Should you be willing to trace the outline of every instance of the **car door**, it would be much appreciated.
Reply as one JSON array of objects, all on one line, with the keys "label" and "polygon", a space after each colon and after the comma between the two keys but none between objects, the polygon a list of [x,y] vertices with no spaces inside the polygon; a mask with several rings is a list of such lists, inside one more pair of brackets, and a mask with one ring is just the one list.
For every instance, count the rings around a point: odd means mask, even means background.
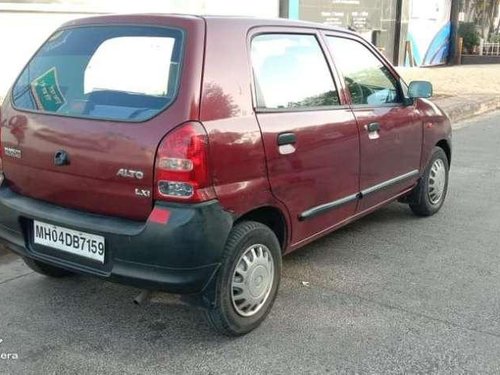
[{"label": "car door", "polygon": [[254,79],[256,116],[262,132],[267,164],[267,171],[272,192],[288,209],[292,226],[292,249],[330,229],[355,213],[359,188],[359,136],[356,120],[350,108],[340,99],[324,47],[323,42],[315,30],[303,29],[266,28],[254,30],[250,40],[251,57]]},{"label": "car door", "polygon": [[392,199],[415,185],[419,175],[421,155],[423,125],[418,111],[412,103],[405,99],[404,90],[400,79],[394,72],[390,65],[365,41],[344,35],[326,35],[327,43],[335,64],[343,76],[346,90],[351,99],[352,109],[357,120],[360,133],[360,186],[362,199],[358,210],[364,211]]}]

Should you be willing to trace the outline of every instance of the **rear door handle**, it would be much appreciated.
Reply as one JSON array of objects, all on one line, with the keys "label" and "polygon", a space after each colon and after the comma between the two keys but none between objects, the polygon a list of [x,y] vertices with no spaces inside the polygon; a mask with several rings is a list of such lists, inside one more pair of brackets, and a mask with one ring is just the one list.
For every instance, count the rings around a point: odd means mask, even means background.
[{"label": "rear door handle", "polygon": [[380,131],[380,124],[378,122],[375,122],[365,125],[365,130],[369,132],[369,133],[376,132]]},{"label": "rear door handle", "polygon": [[291,145],[295,144],[296,142],[296,136],[295,134],[291,132],[286,132],[288,133],[282,133],[278,135],[277,142],[278,146]]}]

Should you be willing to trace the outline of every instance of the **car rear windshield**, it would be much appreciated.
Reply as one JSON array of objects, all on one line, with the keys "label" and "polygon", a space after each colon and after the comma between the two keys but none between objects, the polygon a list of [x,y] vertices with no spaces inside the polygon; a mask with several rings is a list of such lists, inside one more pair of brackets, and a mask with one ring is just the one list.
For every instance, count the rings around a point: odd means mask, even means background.
[{"label": "car rear windshield", "polygon": [[76,117],[124,121],[144,121],[156,115],[170,105],[177,96],[183,48],[183,31],[172,28],[132,26],[93,26],[64,29],[55,33],[39,50],[21,74],[13,89],[13,104],[17,109]]}]

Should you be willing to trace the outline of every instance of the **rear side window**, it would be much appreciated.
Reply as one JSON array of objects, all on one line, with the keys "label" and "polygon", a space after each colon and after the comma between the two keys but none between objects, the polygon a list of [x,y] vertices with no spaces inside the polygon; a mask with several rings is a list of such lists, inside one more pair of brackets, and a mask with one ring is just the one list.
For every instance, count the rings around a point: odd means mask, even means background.
[{"label": "rear side window", "polygon": [[327,62],[315,35],[295,34],[268,34],[256,36],[252,41],[251,54],[257,101],[257,107],[263,109],[288,109],[295,110],[339,105],[339,97]]},{"label": "rear side window", "polygon": [[13,89],[13,102],[15,107],[19,109],[76,117],[126,121],[144,121],[156,115],[170,105],[177,95],[183,46],[183,31],[176,29],[154,27],[124,26],[94,26],[69,29],[56,32],[36,54],[22,73]]}]

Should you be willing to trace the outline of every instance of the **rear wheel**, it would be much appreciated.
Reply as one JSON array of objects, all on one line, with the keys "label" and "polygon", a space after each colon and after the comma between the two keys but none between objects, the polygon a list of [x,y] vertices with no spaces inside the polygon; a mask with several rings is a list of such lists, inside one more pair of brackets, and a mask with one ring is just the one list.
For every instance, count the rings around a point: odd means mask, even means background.
[{"label": "rear wheel", "polygon": [[438,212],[442,206],[446,197],[448,185],[449,167],[448,159],[444,151],[437,146],[433,151],[432,157],[423,175],[414,191],[411,194],[410,207],[415,214],[419,216],[430,216]]},{"label": "rear wheel", "polygon": [[245,334],[259,326],[269,313],[276,297],[280,281],[281,267],[281,253],[280,246],[275,234],[266,226],[257,222],[248,221],[237,224],[230,233],[225,249],[223,263],[216,282],[215,305],[206,311],[206,317],[211,326],[220,333],[230,336],[237,336]]},{"label": "rear wheel", "polygon": [[34,271],[45,276],[56,278],[61,278],[67,276],[74,274],[73,273],[64,269],[47,264],[30,258],[24,257],[23,259],[27,266],[31,268]]}]

